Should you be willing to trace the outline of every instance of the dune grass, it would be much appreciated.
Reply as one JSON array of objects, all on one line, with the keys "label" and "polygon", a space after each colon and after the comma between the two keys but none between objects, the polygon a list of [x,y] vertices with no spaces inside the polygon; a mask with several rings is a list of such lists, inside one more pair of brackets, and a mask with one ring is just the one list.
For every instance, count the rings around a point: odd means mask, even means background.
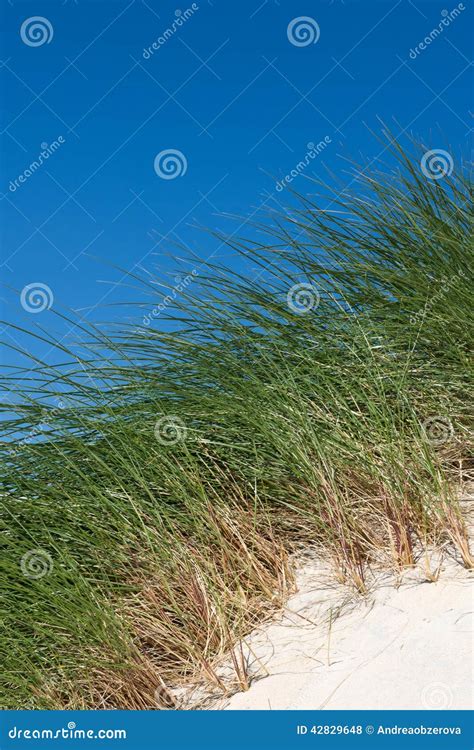
[{"label": "dune grass", "polygon": [[[442,179],[429,179],[420,168],[421,153],[408,156],[393,143],[398,168],[354,170],[353,192],[334,190],[329,212],[308,196],[261,228],[262,242],[232,238],[226,241],[254,269],[245,276],[218,264],[196,265],[196,277],[154,323],[125,325],[112,331],[80,323],[83,341],[75,350],[60,346],[62,361],[51,367],[36,359],[27,371],[6,371],[2,388],[15,392],[14,405],[3,402],[2,477],[0,703],[4,708],[151,708],[174,704],[166,689],[184,680],[205,679],[226,690],[215,670],[216,659],[283,601],[293,587],[290,554],[312,544],[333,562],[335,575],[364,593],[368,568],[373,564],[404,568],[426,549],[442,546],[468,566],[473,565],[458,500],[459,482],[472,471],[472,345],[473,335],[471,215],[473,186],[462,164]],[[146,276],[141,281],[151,300],[137,305],[137,320],[169,291]],[[235,682],[245,689],[247,682],[244,664],[235,656]]]}]

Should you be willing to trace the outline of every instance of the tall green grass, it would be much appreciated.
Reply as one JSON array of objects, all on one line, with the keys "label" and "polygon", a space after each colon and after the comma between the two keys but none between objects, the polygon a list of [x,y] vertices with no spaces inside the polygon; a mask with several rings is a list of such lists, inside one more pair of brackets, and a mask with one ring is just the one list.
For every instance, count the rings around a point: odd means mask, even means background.
[{"label": "tall green grass", "polygon": [[[83,341],[76,350],[57,346],[63,360],[53,367],[34,359],[28,372],[7,372],[2,386],[15,392],[15,405],[4,405],[2,456],[1,652],[0,701],[4,707],[157,708],[167,702],[169,685],[202,677],[226,689],[215,669],[216,659],[283,601],[294,584],[288,554],[311,544],[333,562],[335,575],[364,592],[370,565],[404,568],[434,546],[472,563],[458,498],[459,482],[472,472],[472,247],[470,237],[473,186],[462,164],[440,180],[429,179],[420,168],[421,153],[409,157],[393,144],[399,163],[395,171],[353,170],[353,192],[334,190],[328,211],[308,196],[260,230],[266,234],[260,243],[234,237],[224,241],[254,267],[246,276],[217,264],[195,265],[195,278],[152,325],[126,325],[112,333],[80,322]],[[141,282],[151,301],[137,305],[137,320],[160,301],[159,285],[145,277]],[[245,665],[235,658],[236,682],[246,688]]]}]

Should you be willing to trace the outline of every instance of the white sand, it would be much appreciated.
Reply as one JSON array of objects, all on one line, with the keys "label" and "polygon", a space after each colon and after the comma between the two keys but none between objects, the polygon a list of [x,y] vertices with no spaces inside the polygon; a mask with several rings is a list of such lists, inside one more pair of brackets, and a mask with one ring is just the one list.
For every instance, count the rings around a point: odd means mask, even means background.
[{"label": "white sand", "polygon": [[[296,574],[297,590],[278,617],[255,630],[235,650],[237,661],[243,656],[251,684],[248,690],[222,699],[202,688],[192,691],[183,707],[236,710],[301,709],[469,709],[473,708],[474,646],[473,618],[474,610],[473,573],[467,570],[453,551],[447,549],[419,558],[416,567],[397,575],[379,571],[371,571],[367,596],[356,595],[347,585],[335,583],[334,570],[311,553],[302,561]],[[469,494],[461,501],[471,543],[474,538],[474,494]],[[226,686],[235,685],[235,672],[228,658],[216,669]],[[435,583],[426,580],[439,574]]]},{"label": "white sand", "polygon": [[224,707],[228,709],[468,709],[472,707],[473,661],[473,591],[469,574],[460,566],[449,560],[439,581],[434,583],[420,582],[420,570],[409,575],[407,581],[396,589],[387,576],[378,581],[374,592],[363,600],[347,602],[347,589],[321,586],[322,572],[318,564],[308,562],[298,576],[299,592],[288,601],[286,612],[281,619],[253,633],[247,641],[253,653],[249,658],[249,668],[262,672],[256,656],[269,672],[268,676],[255,680],[248,691],[235,694]]}]

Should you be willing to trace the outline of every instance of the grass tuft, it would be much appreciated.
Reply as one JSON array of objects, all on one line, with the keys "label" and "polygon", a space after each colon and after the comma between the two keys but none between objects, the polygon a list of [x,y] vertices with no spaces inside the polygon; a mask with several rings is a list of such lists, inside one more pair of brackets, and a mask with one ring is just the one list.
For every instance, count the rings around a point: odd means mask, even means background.
[{"label": "grass tuft", "polygon": [[[332,192],[321,207],[313,197],[299,197],[296,207],[275,218],[261,243],[233,237],[222,240],[253,268],[246,275],[220,265],[205,264],[154,324],[130,325],[112,333],[80,322],[83,338],[80,348],[56,347],[64,362],[51,367],[36,358],[26,370],[4,374],[4,391],[19,381],[13,405],[3,404],[1,553],[2,611],[0,702],[4,708],[173,708],[173,686],[204,678],[223,691],[229,688],[216,668],[219,657],[282,603],[294,587],[290,555],[312,544],[333,562],[336,576],[364,593],[371,564],[403,569],[426,557],[427,578],[436,580],[440,570],[430,570],[429,551],[437,547],[452,551],[468,567],[473,563],[458,498],[461,481],[472,476],[472,346],[473,336],[471,215],[473,185],[462,165],[442,179],[430,179],[419,166],[423,152],[408,155],[391,142],[398,165],[394,170],[354,169],[354,191]],[[244,689],[249,685],[243,654],[232,650],[237,683]],[[149,310],[157,301],[158,284],[141,279],[152,300],[138,305]]]}]

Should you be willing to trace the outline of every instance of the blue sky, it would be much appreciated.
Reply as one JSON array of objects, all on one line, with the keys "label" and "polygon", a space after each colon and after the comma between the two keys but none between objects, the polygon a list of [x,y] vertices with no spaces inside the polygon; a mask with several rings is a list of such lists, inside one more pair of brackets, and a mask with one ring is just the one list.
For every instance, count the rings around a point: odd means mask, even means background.
[{"label": "blue sky", "polygon": [[[274,185],[308,155],[308,143],[327,142],[305,170],[305,174],[326,178],[328,169],[348,182],[346,157],[374,159],[384,148],[369,132],[380,130],[379,117],[402,138],[413,131],[430,148],[444,148],[457,159],[471,150],[472,14],[469,2],[426,0],[322,0],[313,3],[291,0],[207,0],[179,5],[151,0],[4,0],[1,11],[1,203],[2,318],[28,328],[43,326],[68,342],[76,331],[52,313],[73,310],[79,319],[119,321],[131,312],[113,304],[136,297],[119,269],[176,274],[178,267],[176,243],[182,243],[204,261],[210,256],[226,260],[229,250],[195,227],[203,226],[253,236],[249,222],[264,210],[284,206],[288,196]],[[25,302],[29,289],[40,284],[52,307],[37,314]],[[175,152],[175,174],[164,171],[173,164],[156,156],[169,150]],[[8,343],[25,342],[21,335],[8,328],[1,333]],[[46,149],[52,153],[33,172],[27,168]],[[48,359],[55,356],[48,346],[26,344]],[[297,190],[308,191],[308,182],[298,175],[291,184]],[[16,353],[3,351],[6,363],[22,361]],[[235,221],[223,216],[225,212],[243,217]]]}]

